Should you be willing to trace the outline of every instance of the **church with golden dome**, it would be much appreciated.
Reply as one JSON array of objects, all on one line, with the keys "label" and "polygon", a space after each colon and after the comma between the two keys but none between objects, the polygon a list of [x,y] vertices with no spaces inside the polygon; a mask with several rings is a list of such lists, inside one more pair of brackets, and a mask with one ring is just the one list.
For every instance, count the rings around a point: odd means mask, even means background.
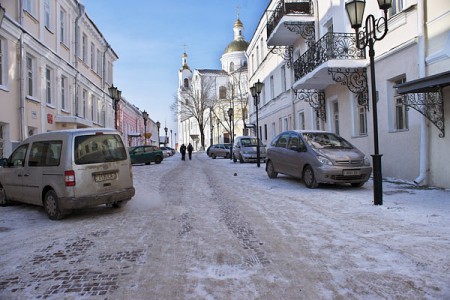
[{"label": "church with golden dome", "polygon": [[238,16],[233,26],[233,40],[226,46],[220,60],[222,69],[191,69],[188,64],[188,56],[185,50],[182,56],[182,65],[179,71],[179,80],[176,107],[177,111],[178,127],[177,145],[192,143],[195,150],[203,150],[214,144],[225,143],[232,143],[235,136],[249,134],[246,126],[248,107],[247,60],[246,51],[249,44],[243,36],[244,25]]}]

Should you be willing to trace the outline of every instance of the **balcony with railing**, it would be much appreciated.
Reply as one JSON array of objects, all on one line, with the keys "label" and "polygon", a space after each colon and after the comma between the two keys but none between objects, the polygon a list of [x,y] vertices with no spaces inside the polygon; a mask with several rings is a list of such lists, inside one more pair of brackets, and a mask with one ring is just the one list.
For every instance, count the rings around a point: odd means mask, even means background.
[{"label": "balcony with railing", "polygon": [[[274,10],[269,10],[266,12],[267,18],[267,44],[270,46],[289,46],[293,44],[298,37],[298,34],[302,34],[305,29],[305,23],[309,24],[305,30],[311,31],[311,23],[314,24],[314,19],[313,0],[280,0],[277,4]],[[312,34],[314,34],[314,26],[312,26]]]},{"label": "balcony with railing", "polygon": [[352,33],[337,33],[329,32],[316,42],[311,44],[310,48],[293,63],[294,72],[295,78],[294,89],[323,89],[327,86],[336,82],[330,75],[329,69],[351,69],[366,68],[365,51],[357,48],[356,43],[356,35]]}]

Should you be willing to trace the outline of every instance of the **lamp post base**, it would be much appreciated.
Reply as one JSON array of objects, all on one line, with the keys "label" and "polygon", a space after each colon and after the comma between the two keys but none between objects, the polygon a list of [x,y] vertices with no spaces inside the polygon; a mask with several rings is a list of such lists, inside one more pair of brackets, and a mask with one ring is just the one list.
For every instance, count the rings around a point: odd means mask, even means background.
[{"label": "lamp post base", "polygon": [[374,205],[383,205],[383,201],[382,180],[381,159],[382,155],[380,154],[375,154],[371,155],[373,159],[373,174],[374,196]]}]

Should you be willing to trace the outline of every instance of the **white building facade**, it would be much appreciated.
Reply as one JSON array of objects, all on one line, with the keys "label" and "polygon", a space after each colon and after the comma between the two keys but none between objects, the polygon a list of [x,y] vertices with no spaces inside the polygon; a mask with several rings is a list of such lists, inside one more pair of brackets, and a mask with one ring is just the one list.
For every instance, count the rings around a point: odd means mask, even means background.
[{"label": "white building facade", "polygon": [[[343,0],[273,0],[269,4],[256,29],[247,51],[249,87],[259,80],[265,84],[260,95],[259,114],[259,134],[262,141],[267,144],[280,132],[290,129],[311,129],[326,130],[338,133],[360,149],[367,155],[374,154],[373,121],[369,61],[366,51],[357,49],[355,31],[351,28]],[[388,33],[383,39],[375,43],[375,59],[379,146],[382,157],[382,175],[440,187],[450,187],[450,175],[444,162],[450,161],[450,154],[446,150],[450,145],[450,136],[444,132],[449,123],[450,113],[449,101],[450,97],[450,2],[445,0],[430,1],[420,0],[393,0],[393,6],[388,12]],[[378,19],[384,15],[375,0],[367,0],[364,19],[371,13]],[[251,122],[255,123],[255,108],[251,95],[248,102]]]}]

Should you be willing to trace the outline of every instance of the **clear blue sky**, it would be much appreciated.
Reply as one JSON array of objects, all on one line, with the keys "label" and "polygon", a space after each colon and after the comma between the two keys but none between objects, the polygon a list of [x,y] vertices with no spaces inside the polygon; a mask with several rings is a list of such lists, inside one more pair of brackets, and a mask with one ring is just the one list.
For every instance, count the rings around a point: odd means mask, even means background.
[{"label": "clear blue sky", "polygon": [[178,76],[185,44],[188,57],[188,63],[191,69],[221,69],[220,59],[226,46],[233,40],[233,26],[239,10],[239,16],[244,25],[244,38],[250,40],[262,15],[267,7],[269,0],[127,0],[81,0],[86,8],[86,12],[102,33],[119,57],[115,64],[114,75],[114,84],[122,91],[122,95],[131,103],[137,106],[141,111],[146,110],[154,121],[159,121],[175,132],[177,128],[170,107],[177,92]]}]

